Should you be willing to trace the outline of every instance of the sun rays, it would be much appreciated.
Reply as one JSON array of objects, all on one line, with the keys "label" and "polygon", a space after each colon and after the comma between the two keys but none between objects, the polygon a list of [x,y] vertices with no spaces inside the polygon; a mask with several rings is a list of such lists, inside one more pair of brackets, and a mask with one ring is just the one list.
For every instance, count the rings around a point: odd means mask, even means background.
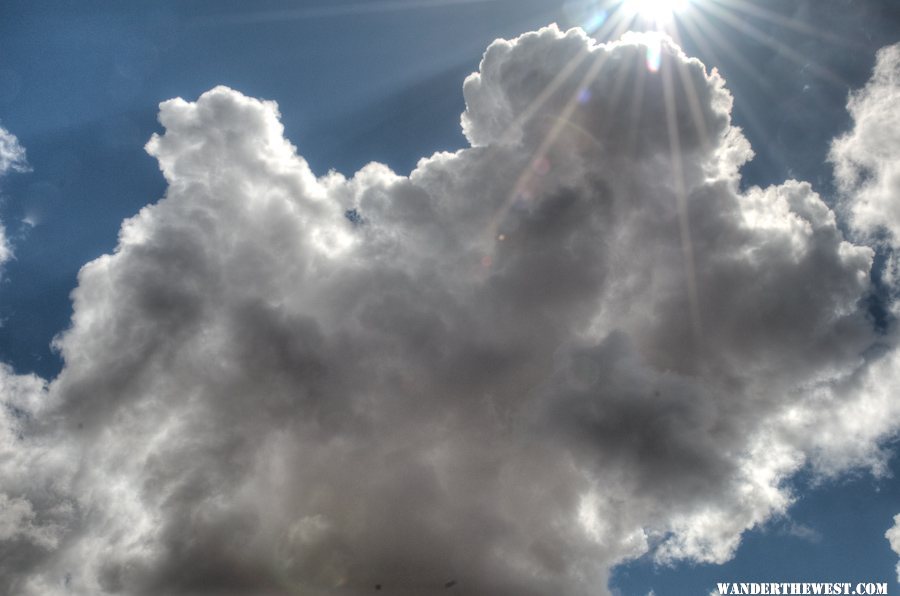
[{"label": "sun rays", "polygon": [[[642,102],[649,98],[646,82],[655,76],[660,78],[652,93],[661,93],[666,121],[660,128],[668,139],[668,183],[677,210],[692,325],[699,338],[703,297],[696,289],[690,221],[686,211],[689,199],[683,171],[682,144],[686,129],[699,139],[707,139],[710,133],[701,115],[700,103],[680,61],[666,59],[664,45],[670,37],[677,45],[697,49],[709,68],[727,62],[761,93],[776,98],[766,72],[741,49],[738,39],[775,52],[778,57],[826,84],[849,88],[847,81],[770,30],[775,26],[790,31],[797,37],[809,36],[851,50],[853,43],[832,32],[819,30],[787,13],[789,8],[777,11],[748,0],[573,0],[555,3],[570,24],[576,24],[598,42],[616,41],[629,31],[643,32],[644,57],[634,76],[626,77],[623,69],[608,70],[615,75],[603,83],[613,97],[630,87],[636,102],[618,106],[620,113],[593,116],[629,122],[634,134],[627,134],[620,152],[634,152],[642,119]],[[550,173],[561,165],[554,162],[553,149],[562,139],[577,138],[579,142],[600,143],[579,121],[591,103],[592,85],[604,74],[605,57],[581,51],[548,80],[540,92],[516,116],[498,142],[515,143],[522,124],[534,118],[548,102],[559,102],[560,110],[543,124],[542,135],[517,178],[511,180],[508,196],[485,225],[479,266],[488,272],[498,271],[504,265],[496,252],[513,237],[503,226],[513,208],[532,209]],[[464,6],[473,9],[508,0],[379,0],[371,2],[349,2],[276,11],[253,11],[235,17],[219,17],[219,22],[259,23],[410,12]],[[741,105],[741,118],[750,130],[762,119],[747,105]],[[684,101],[684,110],[675,110],[675,101]]]},{"label": "sun rays", "polygon": [[[568,2],[564,7],[568,15],[598,42],[618,40],[629,30],[644,31],[645,61],[633,82],[636,97],[643,97],[646,77],[659,77],[665,115],[665,130],[668,140],[670,187],[678,216],[678,233],[681,239],[689,316],[696,341],[701,339],[703,326],[701,319],[703,297],[698,292],[688,206],[690,189],[686,185],[680,132],[685,113],[676,109],[676,101],[686,102],[687,116],[696,138],[712,143],[694,86],[689,80],[684,64],[677,60],[666,60],[663,44],[667,37],[682,47],[687,41],[707,55],[708,67],[714,67],[724,57],[736,64],[765,95],[773,92],[764,72],[740,52],[731,40],[737,34],[775,52],[829,84],[847,86],[847,82],[830,70],[767,32],[758,23],[781,26],[800,35],[809,35],[848,47],[853,44],[835,34],[816,30],[801,21],[775,12],[746,0],[616,0]],[[590,101],[592,85],[603,70],[608,55],[594,56],[590,52],[577,55],[545,87],[508,128],[505,140],[511,141],[522,122],[532,118],[544,104],[565,90],[570,94],[557,118],[548,126],[532,157],[513,184],[507,200],[491,220],[486,230],[488,245],[496,247],[508,238],[502,225],[512,207],[522,204],[527,206],[535,200],[542,176],[555,167],[550,155],[564,133],[583,137],[592,135],[575,121],[576,114]],[[627,119],[636,134],[641,118],[641,100],[629,106],[620,106],[621,114],[607,114],[601,117]],[[621,68],[617,78],[608,82],[613,96],[621,91],[625,83]],[[485,268],[503,265],[491,255],[481,261]],[[744,112],[751,127],[758,118],[745,107]],[[635,151],[634,143],[625,143],[624,151]]]}]

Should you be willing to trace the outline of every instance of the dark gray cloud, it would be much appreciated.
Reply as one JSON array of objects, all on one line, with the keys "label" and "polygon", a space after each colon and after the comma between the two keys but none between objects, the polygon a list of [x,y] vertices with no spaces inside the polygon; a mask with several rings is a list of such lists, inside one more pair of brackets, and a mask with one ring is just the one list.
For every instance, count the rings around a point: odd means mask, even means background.
[{"label": "dark gray cloud", "polygon": [[[283,134],[276,106],[219,86],[192,102],[174,99],[159,106],[164,132],[147,143],[169,184],[166,196],[123,224],[116,252],[87,264],[80,272],[71,326],[56,341],[66,366],[52,384],[4,371],[3,487],[2,549],[18,558],[0,574],[5,591],[24,594],[364,594],[379,584],[397,594],[443,594],[449,581],[472,594],[597,594],[613,565],[650,552],[660,561],[726,561],[746,530],[785,510],[794,498],[783,482],[807,462],[824,475],[860,466],[881,471],[880,443],[898,429],[900,410],[887,398],[900,365],[892,331],[878,333],[866,309],[873,249],[844,239],[834,213],[807,183],[794,181],[740,193],[738,170],[753,152],[729,119],[732,99],[722,79],[663,37],[632,35],[608,46],[552,27],[492,45],[463,87],[468,106],[461,122],[472,147],[423,159],[407,178],[372,163],[348,179],[334,172],[317,179]],[[648,48],[661,52],[659,71],[647,68]]]}]

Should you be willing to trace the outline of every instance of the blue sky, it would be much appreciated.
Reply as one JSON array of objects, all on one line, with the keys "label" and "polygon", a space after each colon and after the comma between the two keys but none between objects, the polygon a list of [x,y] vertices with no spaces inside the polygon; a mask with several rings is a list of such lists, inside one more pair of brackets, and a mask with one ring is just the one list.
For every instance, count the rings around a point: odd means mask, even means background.
[{"label": "blue sky", "polygon": [[[285,138],[295,145],[316,177],[335,170],[348,178],[374,160],[405,177],[436,151],[454,151],[470,146],[459,121],[467,106],[461,86],[495,38],[510,39],[554,22],[564,31],[627,10],[617,3],[535,0],[414,1],[288,1],[34,2],[3,0],[0,4],[0,124],[24,146],[30,171],[7,173],[0,181],[0,216],[15,257],[4,264],[0,289],[0,358],[18,374],[53,380],[66,366],[74,369],[56,391],[63,398],[82,377],[61,355],[78,353],[87,333],[76,324],[61,350],[50,349],[52,339],[70,327],[79,268],[116,248],[121,223],[166,195],[168,185],[155,158],[143,148],[152,135],[165,133],[158,119],[161,102],[178,96],[190,102],[220,84],[249,97],[277,101]],[[676,18],[676,34],[685,52],[720,74],[735,100],[731,114],[756,154],[742,169],[736,193],[795,179],[806,181],[838,215],[837,226],[861,245],[863,236],[838,204],[845,199],[828,160],[832,140],[854,129],[846,98],[870,80],[878,49],[900,41],[900,4],[874,0],[695,0]],[[716,581],[879,581],[897,589],[896,556],[884,536],[900,509],[896,428],[876,439],[888,452],[886,468],[878,478],[858,462],[832,473],[811,454],[780,485],[797,499],[785,512],[774,512],[746,532],[732,559],[720,565],[688,558],[667,564],[650,551],[611,570],[608,587],[616,595],[707,594]],[[892,253],[891,242],[874,243],[877,265],[865,307],[880,350],[893,350],[892,288],[878,269]],[[114,372],[84,385],[115,403]],[[121,583],[125,594],[176,588],[157,578],[157,584]],[[79,557],[75,547],[50,567],[58,571]],[[630,28],[653,31],[657,24],[639,16]],[[610,26],[596,30],[599,42],[609,41]],[[812,386],[821,378],[812,375],[795,386]],[[90,508],[79,496],[69,496],[75,507]],[[165,367],[146,374],[166,377]],[[27,498],[25,488],[9,498]]]}]

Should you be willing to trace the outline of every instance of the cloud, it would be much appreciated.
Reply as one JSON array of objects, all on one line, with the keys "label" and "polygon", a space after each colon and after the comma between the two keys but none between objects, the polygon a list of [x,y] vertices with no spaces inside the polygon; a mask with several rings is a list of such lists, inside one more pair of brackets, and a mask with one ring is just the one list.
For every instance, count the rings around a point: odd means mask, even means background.
[{"label": "cloud", "polygon": [[[723,80],[665,38],[635,35],[600,46],[580,32],[548,28],[488,47],[478,71],[465,81],[462,124],[472,147],[424,158],[407,177],[373,162],[349,178],[334,172],[318,179],[284,136],[276,105],[219,86],[192,102],[174,98],[159,106],[164,132],[146,144],[169,184],[165,197],[122,224],[117,250],[83,266],[74,292],[72,324],[55,342],[66,364],[52,383],[3,371],[4,518],[2,591],[21,594],[363,594],[379,585],[398,593],[443,594],[449,581],[474,594],[594,594],[605,589],[610,567],[647,553],[661,562],[723,562],[732,556],[743,532],[786,510],[795,497],[785,481],[806,463],[825,476],[861,466],[882,471],[881,443],[897,431],[900,416],[888,397],[900,364],[893,331],[877,331],[867,310],[873,249],[844,239],[835,214],[806,182],[739,191],[739,168],[753,153],[729,116],[732,100]],[[658,73],[645,68],[648,44],[663,54]]]},{"label": "cloud", "polygon": [[24,148],[20,144],[16,136],[12,134],[4,128],[0,127],[0,176],[11,170],[14,171],[27,171],[28,167]]},{"label": "cloud", "polygon": [[883,48],[878,52],[872,77],[864,88],[851,94],[847,105],[854,122],[852,130],[834,141],[830,157],[835,167],[836,180],[851,199],[847,203],[851,222],[857,230],[870,235],[885,227],[896,243],[900,242],[900,211],[896,199],[900,191],[900,119],[893,108],[900,99],[900,43]]},{"label": "cloud", "polygon": [[[894,525],[885,534],[885,536],[889,542],[893,551],[899,555],[900,555],[900,514],[894,517]],[[897,564],[898,583],[900,581],[900,563]]]},{"label": "cloud", "polygon": [[33,571],[36,565],[57,548],[73,519],[75,504],[70,497],[70,489],[65,480],[73,463],[60,442],[58,433],[51,430],[45,432],[37,430],[40,425],[38,419],[48,408],[46,382],[33,375],[16,375],[4,364],[0,369],[0,475],[3,481],[0,491],[0,576],[4,591],[15,594],[19,579]]},{"label": "cloud", "polygon": [[900,266],[894,253],[900,244],[900,209],[897,202],[900,190],[900,118],[893,107],[900,101],[900,43],[880,49],[877,54],[875,67],[871,78],[865,87],[850,94],[848,108],[854,123],[852,130],[833,142],[829,156],[835,168],[835,179],[843,196],[842,207],[854,232],[861,240],[873,243],[878,242],[889,248],[885,265],[881,273],[889,285],[896,286],[900,277]]},{"label": "cloud", "polygon": [[[24,149],[21,145],[16,137],[4,128],[0,126],[0,177],[11,171],[22,172],[29,170]],[[0,222],[0,266],[13,256],[12,249],[6,236],[5,229]]]}]

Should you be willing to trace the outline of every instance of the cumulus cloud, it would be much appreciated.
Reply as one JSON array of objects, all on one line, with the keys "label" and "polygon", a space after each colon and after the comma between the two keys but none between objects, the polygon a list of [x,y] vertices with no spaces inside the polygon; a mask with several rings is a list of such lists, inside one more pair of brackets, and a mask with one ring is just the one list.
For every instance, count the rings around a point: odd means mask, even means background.
[{"label": "cumulus cloud", "polygon": [[27,574],[45,557],[60,545],[60,541],[73,518],[75,504],[69,497],[70,492],[65,480],[73,463],[61,446],[59,434],[55,431],[37,432],[38,419],[49,405],[46,394],[46,382],[33,375],[17,375],[4,364],[0,369],[0,477],[3,481],[0,487],[0,577],[5,592],[15,594],[18,578]]},{"label": "cumulus cloud", "polygon": [[[900,513],[894,517],[894,525],[886,532],[885,536],[888,540],[893,551],[899,555],[900,555]],[[900,562],[897,565],[898,582],[900,582]]]},{"label": "cumulus cloud", "polygon": [[900,243],[900,208],[896,199],[900,193],[900,118],[895,107],[900,99],[900,43],[879,50],[872,78],[864,88],[851,94],[848,105],[854,124],[853,129],[833,143],[831,154],[837,180],[843,190],[849,195],[848,206],[852,224],[862,232],[870,234],[886,228],[895,243]]},{"label": "cumulus cloud", "polygon": [[900,178],[900,120],[895,107],[900,99],[900,43],[880,49],[877,55],[873,74],[866,86],[850,95],[847,109],[855,122],[851,130],[833,142],[830,157],[835,169],[835,177],[843,197],[842,206],[853,231],[864,241],[880,244],[887,249],[886,263],[881,273],[889,285],[896,286],[900,281],[900,264],[895,253],[900,244]]},{"label": "cumulus cloud", "polygon": [[[579,30],[548,28],[488,47],[478,71],[465,81],[463,127],[472,147],[423,159],[407,177],[374,162],[349,178],[334,172],[318,179],[284,136],[276,105],[219,86],[192,102],[176,98],[160,105],[161,133],[147,143],[169,185],[165,197],[122,224],[117,250],[83,266],[74,292],[72,324],[56,341],[66,366],[52,383],[4,371],[4,497],[0,531],[3,591],[21,594],[364,594],[378,585],[397,593],[436,594],[456,585],[475,595],[595,594],[605,589],[610,567],[648,553],[664,564],[681,560],[723,562],[732,556],[744,531],[787,509],[794,499],[785,480],[807,463],[826,476],[859,466],[883,470],[882,441],[897,432],[900,414],[888,396],[900,366],[893,330],[877,331],[866,308],[874,250],[844,238],[835,214],[806,182],[739,191],[739,168],[753,152],[730,118],[732,99],[721,77],[663,37],[634,35],[600,46]],[[646,68],[648,44],[661,49],[659,70]]]}]

